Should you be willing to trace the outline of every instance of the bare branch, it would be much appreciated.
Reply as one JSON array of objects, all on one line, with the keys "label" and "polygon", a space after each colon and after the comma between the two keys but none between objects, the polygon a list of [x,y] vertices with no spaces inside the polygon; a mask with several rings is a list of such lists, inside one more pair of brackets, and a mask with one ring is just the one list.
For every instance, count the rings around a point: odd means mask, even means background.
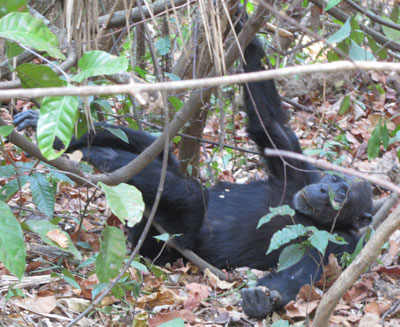
[{"label": "bare branch", "polygon": [[313,326],[324,327],[329,327],[329,319],[338,302],[349,288],[353,285],[362,273],[374,262],[381,252],[381,248],[393,232],[394,233],[400,226],[400,205],[398,205],[385,221],[381,224],[360,253],[352,263],[339,277],[324,296],[319,305],[313,322]]},{"label": "bare branch", "polygon": [[347,168],[335,165],[320,159],[316,159],[308,157],[298,153],[282,150],[268,149],[264,149],[265,156],[277,156],[304,161],[309,163],[315,166],[320,167],[325,169],[339,172],[350,175],[355,176],[373,183],[379,185],[384,188],[397,193],[400,194],[400,187],[390,182],[381,179],[355,170],[350,168]]},{"label": "bare branch", "polygon": [[[121,85],[89,86],[67,87],[69,88],[60,87],[21,89],[17,89],[5,91],[0,91],[0,100],[15,98],[27,97],[31,98],[49,96],[56,96],[75,95],[82,96],[125,93],[130,94],[134,94],[159,90],[159,91],[166,90],[166,91],[199,88],[209,88],[222,85],[233,84],[240,84],[271,79],[293,75],[323,73],[358,70],[391,71],[400,72],[400,63],[361,61],[357,61],[353,63],[349,61],[338,61],[330,63],[323,63],[304,66],[294,66],[279,69],[217,77],[215,71],[212,71],[207,78],[201,79],[194,79],[182,81],[173,81],[150,84],[140,84],[136,83]],[[231,61],[229,67],[238,56],[236,43],[230,53],[234,56]],[[226,55],[231,57],[231,54]]]}]

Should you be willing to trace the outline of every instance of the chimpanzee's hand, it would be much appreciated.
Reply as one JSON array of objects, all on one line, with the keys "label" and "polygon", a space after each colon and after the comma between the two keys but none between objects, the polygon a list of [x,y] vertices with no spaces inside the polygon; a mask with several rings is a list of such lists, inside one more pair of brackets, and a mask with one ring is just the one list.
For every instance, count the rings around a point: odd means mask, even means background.
[{"label": "chimpanzee's hand", "polygon": [[259,287],[247,289],[243,289],[241,292],[242,300],[242,307],[245,313],[250,317],[258,319],[262,319],[273,312],[276,309],[281,307],[281,295],[276,291],[269,291],[266,287],[260,286]]},{"label": "chimpanzee's hand", "polygon": [[39,115],[40,114],[36,111],[31,110],[19,113],[14,116],[14,123],[18,130],[20,131],[28,127],[32,127],[32,128],[36,129],[38,121]]}]

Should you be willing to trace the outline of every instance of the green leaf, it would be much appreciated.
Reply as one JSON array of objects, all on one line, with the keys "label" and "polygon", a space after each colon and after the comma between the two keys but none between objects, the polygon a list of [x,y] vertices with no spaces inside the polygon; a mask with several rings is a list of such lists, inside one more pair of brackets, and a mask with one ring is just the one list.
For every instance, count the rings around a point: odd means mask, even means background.
[{"label": "green leaf", "polygon": [[81,82],[85,79],[89,77],[114,74],[122,71],[126,71],[128,67],[128,59],[124,57],[117,57],[110,54],[106,52],[97,50],[93,50],[85,53],[78,62],[78,66],[81,70],[79,74],[78,74],[72,78],[74,81]]},{"label": "green leaf", "polygon": [[140,271],[144,273],[148,273],[148,271],[147,267],[143,264],[135,260],[134,259],[131,263],[131,266]]},{"label": "green leaf", "polygon": [[162,324],[158,325],[158,327],[184,327],[185,325],[184,320],[181,318],[176,318]]},{"label": "green leaf", "polygon": [[[400,31],[397,30],[386,26],[382,24],[382,30],[386,37],[391,40],[397,42],[399,42],[400,40]],[[384,16],[381,18],[389,22],[394,22],[391,20],[387,17]]]},{"label": "green leaf", "polygon": [[394,6],[393,5],[393,9],[391,13],[389,18],[395,23],[398,23],[399,19],[400,9],[398,5]]},{"label": "green leaf", "polygon": [[17,56],[24,52],[24,49],[16,43],[11,41],[7,41],[6,39],[6,55],[9,59]]},{"label": "green leaf", "polygon": [[341,115],[345,114],[348,110],[350,106],[350,96],[346,95],[343,99],[340,106],[339,114]]},{"label": "green leaf", "polygon": [[326,41],[329,43],[333,44],[342,42],[344,40],[350,36],[351,31],[350,18],[343,24],[343,26],[342,27],[329,37]]},{"label": "green leaf", "polygon": [[65,182],[71,184],[71,185],[75,183],[65,174],[59,171],[52,170],[55,168],[53,168],[49,165],[46,165],[48,168],[53,169],[46,173],[58,182],[61,181],[61,182]]},{"label": "green leaf", "polygon": [[166,37],[158,38],[155,43],[155,47],[158,52],[160,55],[164,55],[168,54],[171,48],[171,42],[169,37],[167,35]]},{"label": "green leaf", "polygon": [[289,321],[281,319],[277,321],[272,324],[271,327],[289,327],[290,325],[289,326]]},{"label": "green leaf", "polygon": [[109,283],[100,283],[96,285],[95,285],[92,291],[92,298],[95,298],[107,288],[108,284]]},{"label": "green leaf", "polygon": [[359,60],[376,61],[376,60],[372,53],[369,51],[361,47],[353,41],[351,39],[351,43],[349,51],[349,56],[352,60],[356,61]]},{"label": "green leaf", "polygon": [[18,176],[20,177],[7,182],[1,189],[0,192],[0,200],[3,201],[7,201],[21,188],[26,184],[28,180],[28,176],[26,175],[21,175],[23,176]]},{"label": "green leaf", "polygon": [[260,219],[257,226],[257,229],[263,225],[264,224],[268,223],[273,217],[277,216],[281,216],[288,215],[293,217],[295,213],[295,212],[291,207],[287,205],[283,205],[275,208],[271,207],[269,208],[270,212],[270,213],[266,215],[261,218]]},{"label": "green leaf", "polygon": [[348,244],[348,243],[343,237],[336,234],[330,234],[330,232],[328,238],[331,242],[342,245]]},{"label": "green leaf", "polygon": [[373,131],[371,136],[368,142],[367,152],[368,160],[371,160],[375,158],[379,155],[380,149],[380,147],[381,125],[379,121],[378,123]]},{"label": "green leaf", "polygon": [[104,191],[106,196],[106,200],[112,212],[119,218],[122,223],[126,222],[129,227],[133,227],[137,223],[141,221],[145,206],[142,196],[141,192],[134,186],[123,183],[113,187],[108,186],[100,182],[99,185]]},{"label": "green leaf", "polygon": [[161,241],[166,242],[169,240],[170,236],[170,234],[168,233],[165,233],[158,235],[152,237],[154,238]]},{"label": "green leaf", "polygon": [[[39,147],[43,155],[49,160],[55,159],[61,155],[69,145],[71,139],[78,106],[78,97],[74,96],[66,96],[64,97],[44,97],[42,103],[37,128],[37,138]],[[57,152],[53,149],[53,144],[56,137],[60,139],[65,146],[64,150]]]},{"label": "green leaf", "polygon": [[339,4],[342,0],[329,0],[331,1],[327,1],[329,2],[327,3],[325,8],[324,11],[327,11]]},{"label": "green leaf", "polygon": [[299,262],[304,255],[305,251],[305,248],[300,244],[291,244],[283,249],[279,257],[279,262],[278,271],[280,271],[288,268]]},{"label": "green leaf", "polygon": [[29,176],[29,178],[33,200],[36,205],[40,211],[50,218],[53,216],[54,210],[55,200],[55,196],[53,192],[53,189],[47,180],[44,174],[40,173],[36,173]]},{"label": "green leaf", "polygon": [[80,290],[81,289],[79,284],[76,281],[74,276],[69,270],[65,269],[62,270],[63,275],[63,279],[69,284],[74,287]]},{"label": "green leaf", "polygon": [[382,139],[382,144],[384,148],[385,152],[386,151],[389,144],[390,135],[388,130],[386,122],[383,125],[381,133]]},{"label": "green leaf", "polygon": [[175,110],[175,111],[179,111],[183,106],[183,103],[179,98],[172,96],[168,98],[168,100],[172,105]]},{"label": "green leaf", "polygon": [[15,169],[13,165],[9,165],[5,166],[0,166],[0,178],[9,177],[16,174],[16,173]]},{"label": "green leaf", "polygon": [[102,233],[102,240],[99,254],[96,259],[96,274],[100,282],[104,283],[108,281],[117,276],[121,268],[125,257],[126,251],[126,245],[124,233],[119,229],[115,227],[111,226],[107,226]]},{"label": "green leaf", "polygon": [[5,16],[6,15],[11,12],[27,12],[28,10],[27,5],[27,1],[25,0],[11,0],[13,1],[7,0],[0,0],[0,18]]},{"label": "green leaf", "polygon": [[65,59],[65,56],[59,51],[59,42],[56,35],[51,32],[42,20],[33,17],[28,13],[13,12],[0,19],[0,38],[3,38],[11,40],[32,48],[38,51],[45,51],[52,57],[61,59]]},{"label": "green leaf", "polygon": [[329,238],[331,234],[329,232],[321,230],[317,230],[319,231],[314,232],[309,238],[310,241],[313,247],[314,247],[323,255],[325,254],[326,246],[327,248]]},{"label": "green leaf", "polygon": [[378,45],[374,39],[368,35],[366,35],[368,42],[369,47],[370,47],[373,52],[373,53],[379,57],[379,59],[383,60],[387,58],[387,54],[388,55],[386,50],[385,47]]},{"label": "green leaf", "polygon": [[105,129],[109,132],[117,137],[123,141],[127,143],[129,143],[129,140],[126,134],[123,130],[116,128],[110,128],[106,127]]},{"label": "green leaf", "polygon": [[275,250],[279,248],[283,245],[289,243],[293,240],[297,238],[306,234],[307,230],[304,226],[300,224],[295,224],[297,225],[291,225],[284,228],[274,233],[274,234],[271,239],[269,247],[266,254],[268,254]]},{"label": "green leaf", "polygon": [[22,279],[25,270],[26,258],[26,251],[22,228],[9,207],[6,203],[0,201],[0,262],[2,262],[8,270],[20,280]]},{"label": "green leaf", "polygon": [[52,69],[47,66],[43,65],[38,65],[30,63],[25,63],[18,66],[16,70],[19,77],[21,81],[22,87],[26,88],[30,88],[61,87],[67,85],[66,81],[62,80]]},{"label": "green leaf", "polygon": [[[68,234],[60,229],[57,226],[46,220],[30,220],[26,222],[26,223],[30,230],[38,234],[43,241],[50,245],[58,248],[59,250],[73,254],[78,260],[82,260],[82,254],[77,250]],[[66,248],[61,247],[59,244],[53,241],[47,237],[47,232],[57,230],[67,238],[68,244]]]},{"label": "green leaf", "polygon": [[361,45],[363,42],[365,38],[365,33],[361,30],[359,25],[357,21],[354,17],[352,17],[350,23],[351,21],[351,30],[350,39],[356,43],[356,44]]},{"label": "green leaf", "polygon": [[99,104],[105,111],[109,113],[113,113],[113,110],[110,104],[106,99],[102,98],[98,98],[93,101],[92,104]]},{"label": "green leaf", "polygon": [[166,72],[163,74],[168,77],[171,81],[180,81],[181,79],[180,77],[172,73]]},{"label": "green leaf", "polygon": [[13,126],[9,125],[7,126],[0,126],[0,135],[4,136],[5,137],[6,137],[11,134],[11,133],[13,130]]}]

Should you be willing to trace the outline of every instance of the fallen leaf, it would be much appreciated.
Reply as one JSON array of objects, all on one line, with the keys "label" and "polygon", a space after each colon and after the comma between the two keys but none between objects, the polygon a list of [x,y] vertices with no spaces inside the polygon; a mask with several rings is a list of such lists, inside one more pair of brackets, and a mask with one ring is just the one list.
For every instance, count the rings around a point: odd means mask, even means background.
[{"label": "fallen leaf", "polygon": [[56,298],[53,296],[49,296],[45,297],[42,297],[26,298],[19,300],[15,300],[14,303],[19,306],[24,307],[32,311],[37,313],[48,314],[56,307]]},{"label": "fallen leaf", "polygon": [[134,320],[132,324],[132,327],[148,327],[149,325],[149,318],[147,313],[145,312],[141,312],[143,313],[136,314],[134,318]]},{"label": "fallen leaf", "polygon": [[215,287],[215,286],[222,290],[226,290],[231,289],[234,285],[234,283],[230,283],[226,281],[224,281],[219,278],[214,274],[207,268],[204,270],[204,274],[208,277],[209,277],[211,285]]},{"label": "fallen leaf", "polygon": [[68,248],[68,239],[66,235],[61,231],[57,229],[53,230],[52,230],[46,233],[46,236],[51,240],[56,243],[62,248]]},{"label": "fallen leaf", "polygon": [[208,298],[209,294],[209,290],[208,285],[195,283],[190,283],[186,285],[186,287],[188,291],[188,295],[194,298],[198,301],[200,302]]},{"label": "fallen leaf", "polygon": [[149,327],[155,327],[161,324],[169,321],[173,319],[180,318],[184,320],[187,324],[189,324],[196,319],[196,318],[195,314],[191,311],[183,309],[184,310],[178,310],[165,313],[159,313],[154,317],[149,319]]},{"label": "fallen leaf", "polygon": [[371,327],[380,326],[380,319],[378,315],[374,313],[366,313],[362,318],[359,323],[359,327]]},{"label": "fallen leaf", "polygon": [[318,307],[319,301],[320,300],[316,300],[308,302],[302,299],[299,299],[295,301],[297,302],[290,301],[285,307],[286,311],[286,316],[290,317],[291,318],[299,318],[299,317],[303,318],[310,314],[314,310]]},{"label": "fallen leaf", "polygon": [[176,294],[171,290],[166,288],[165,286],[161,286],[160,290],[151,294],[146,295],[138,298],[137,305],[142,308],[146,307],[153,308],[157,306],[164,305],[176,305],[180,304],[184,302],[185,298],[181,297]]},{"label": "fallen leaf", "polygon": [[374,302],[370,302],[365,305],[364,312],[368,313],[372,313],[378,316],[380,316],[380,305],[378,303]]}]

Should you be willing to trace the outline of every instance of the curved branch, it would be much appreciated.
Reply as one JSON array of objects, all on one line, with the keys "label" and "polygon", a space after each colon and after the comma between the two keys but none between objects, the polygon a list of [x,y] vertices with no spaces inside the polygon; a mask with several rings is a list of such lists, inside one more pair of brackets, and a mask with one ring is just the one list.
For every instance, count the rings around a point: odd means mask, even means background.
[{"label": "curved branch", "polygon": [[369,10],[367,10],[367,8],[359,6],[358,4],[350,0],[345,0],[349,5],[361,13],[365,15],[371,19],[371,20],[386,26],[400,31],[400,25],[396,24],[393,22],[389,20],[385,20],[378,16]]},{"label": "curved branch", "polygon": [[320,167],[325,169],[339,172],[361,178],[375,184],[380,186],[386,189],[394,192],[400,195],[400,187],[390,182],[384,180],[355,170],[350,168],[347,168],[335,165],[320,159],[311,158],[301,154],[289,151],[282,150],[278,150],[266,148],[264,151],[264,156],[277,156],[282,157],[304,161],[309,163],[315,166]]},{"label": "curved branch", "polygon": [[366,269],[374,262],[381,252],[381,248],[391,235],[394,232],[400,227],[400,205],[398,205],[385,221],[381,224],[371,238],[367,243],[360,253],[352,263],[339,277],[323,297],[317,309],[314,321],[313,322],[313,326],[329,326],[329,319],[337,304],[346,292]]},{"label": "curved branch", "polygon": [[[391,40],[387,38],[381,34],[363,24],[359,24],[360,28],[366,33],[370,35],[373,38],[380,44],[394,51],[400,52],[400,43]],[[329,14],[343,22],[347,21],[351,16],[347,14],[338,8],[334,7],[327,11]],[[310,1],[320,8],[324,8],[325,4],[323,0],[312,0]]]},{"label": "curved branch", "polygon": [[[61,73],[61,71],[66,71],[68,70],[75,65],[77,61],[77,57],[75,49],[76,48],[72,46],[68,46],[67,52],[67,56],[66,60],[56,67],[55,68],[51,66],[49,67],[58,75],[62,74]],[[18,79],[4,82],[0,82],[0,89],[13,89],[19,87],[21,87],[21,81]],[[27,51],[27,53],[31,54],[31,53]],[[29,55],[27,58],[31,58]],[[32,56],[36,57],[35,55]]]},{"label": "curved branch", "polygon": [[386,217],[391,208],[395,205],[399,198],[399,194],[395,193],[392,193],[386,200],[379,210],[375,213],[371,226],[375,229],[379,226]]},{"label": "curved branch", "polygon": [[[185,0],[171,0],[167,2],[164,0],[160,0],[155,2],[150,6],[152,10],[150,13],[147,6],[141,6],[146,19],[159,14],[176,6],[180,6],[185,4],[189,5],[191,1]],[[111,28],[125,26],[126,24],[126,16],[127,14],[125,10],[122,11],[118,11],[113,13],[111,19],[109,19],[109,15],[106,15],[99,17],[99,24],[100,26],[107,23],[108,20],[108,25],[103,28]],[[142,19],[138,7],[131,10],[130,18],[132,22],[140,22]]]}]

